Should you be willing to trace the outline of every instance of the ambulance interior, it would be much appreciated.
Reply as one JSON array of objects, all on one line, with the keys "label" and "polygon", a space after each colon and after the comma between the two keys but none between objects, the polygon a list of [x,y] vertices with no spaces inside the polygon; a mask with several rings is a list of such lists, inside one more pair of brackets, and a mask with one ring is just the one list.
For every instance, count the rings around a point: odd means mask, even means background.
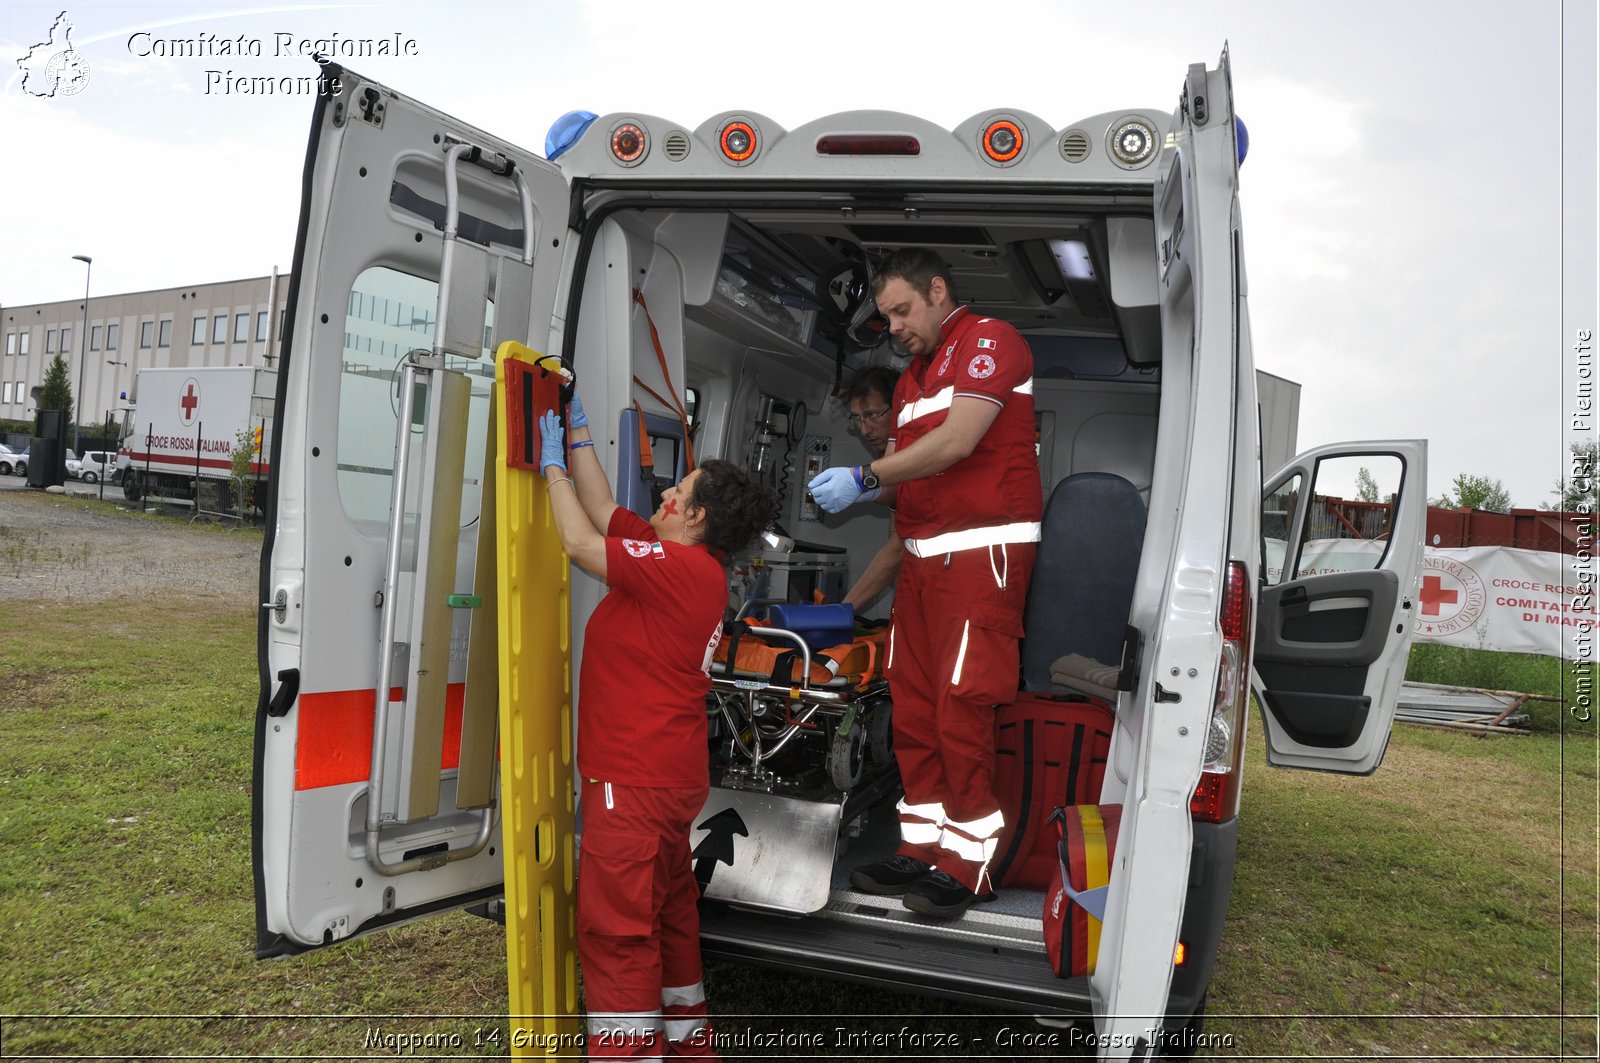
[{"label": "ambulance interior", "polygon": [[[1130,690],[1138,640],[1125,641],[1140,559],[1163,549],[1145,529],[1161,421],[1183,422],[1187,410],[1161,410],[1161,335],[1152,221],[1146,205],[1035,196],[998,212],[952,196],[913,209],[900,202],[879,212],[787,208],[620,210],[604,215],[588,259],[570,348],[582,398],[600,440],[598,410],[611,411],[609,461],[619,500],[646,516],[655,508],[645,480],[682,472],[685,453],[678,414],[641,387],[685,397],[696,458],[723,457],[751,470],[780,496],[777,534],[732,565],[729,608],[761,627],[773,603],[838,602],[891,531],[890,510],[871,503],[826,515],[809,499],[804,485],[821,467],[861,464],[873,456],[852,432],[841,390],[866,366],[902,367],[908,359],[888,340],[866,286],[871,267],[894,248],[932,247],[951,267],[957,301],[1016,325],[1031,345],[1046,530],[1026,616],[1023,688],[1097,691],[1115,705],[1118,685]],[[823,953],[871,956],[876,943],[916,934],[943,959],[903,958],[906,983],[973,999],[973,971],[1002,999],[1048,1010],[1063,990],[1042,961],[1039,889],[1009,889],[950,924],[920,918],[890,899],[852,892],[848,869],[892,854],[897,838],[889,695],[880,673],[816,682],[790,654],[777,678],[718,665],[710,715],[714,796],[731,794],[749,832],[730,841],[774,846],[781,858],[753,877],[716,866],[706,896],[729,903],[704,923],[708,953],[737,940],[740,959],[765,949],[773,963],[829,968]],[[1127,697],[1116,724],[1102,801],[1118,803],[1139,738]],[[1103,666],[1088,684],[1062,688],[1051,677],[1052,662],[1074,652]],[[572,626],[577,638],[605,587],[575,572]],[[656,469],[642,475],[635,400],[643,411]],[[893,587],[862,612],[866,618],[888,619]],[[651,337],[652,322],[674,375],[667,383]],[[764,641],[802,653],[792,641],[773,635]]]}]

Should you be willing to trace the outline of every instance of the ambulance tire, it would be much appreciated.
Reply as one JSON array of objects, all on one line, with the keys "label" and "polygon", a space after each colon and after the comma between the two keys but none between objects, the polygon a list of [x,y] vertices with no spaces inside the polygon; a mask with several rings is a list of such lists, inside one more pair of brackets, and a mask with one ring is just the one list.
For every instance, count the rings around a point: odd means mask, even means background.
[{"label": "ambulance tire", "polygon": [[125,499],[129,501],[139,501],[142,495],[140,480],[138,473],[130,469],[123,474],[122,485]]},{"label": "ambulance tire", "polygon": [[1203,1031],[1206,1017],[1208,994],[1203,994],[1193,1014],[1182,1027],[1165,1032],[1164,1042],[1157,1046],[1156,1058],[1166,1060],[1189,1059],[1194,1056],[1201,1040],[1200,1036]]},{"label": "ambulance tire", "polygon": [[847,793],[860,783],[865,767],[867,751],[866,731],[858,722],[847,729],[836,729],[827,761],[827,765],[832,783],[839,791]]},{"label": "ambulance tire", "polygon": [[869,714],[867,724],[869,752],[873,763],[880,767],[885,767],[894,763],[892,732],[892,704],[888,698],[878,700]]}]

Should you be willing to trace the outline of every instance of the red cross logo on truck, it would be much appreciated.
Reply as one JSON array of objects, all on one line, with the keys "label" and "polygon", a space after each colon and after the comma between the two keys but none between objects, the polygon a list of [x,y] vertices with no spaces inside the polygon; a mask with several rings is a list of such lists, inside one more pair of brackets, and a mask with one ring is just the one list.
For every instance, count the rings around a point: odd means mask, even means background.
[{"label": "red cross logo on truck", "polygon": [[1423,615],[1438,616],[1441,604],[1457,604],[1461,593],[1457,590],[1443,590],[1441,577],[1430,575],[1424,577],[1420,597]]},{"label": "red cross logo on truck", "polygon": [[200,399],[197,381],[193,378],[188,378],[180,395],[180,404],[182,408],[182,423],[187,427],[195,421],[195,412],[198,407]]}]

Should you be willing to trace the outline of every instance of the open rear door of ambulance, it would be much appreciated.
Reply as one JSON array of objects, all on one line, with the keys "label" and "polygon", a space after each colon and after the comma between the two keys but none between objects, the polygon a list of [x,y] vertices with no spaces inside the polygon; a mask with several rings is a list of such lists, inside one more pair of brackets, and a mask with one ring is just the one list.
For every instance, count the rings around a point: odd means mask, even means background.
[{"label": "open rear door of ambulance", "polygon": [[1256,629],[1253,687],[1265,721],[1270,764],[1360,774],[1373,773],[1384,757],[1415,623],[1440,612],[1441,591],[1417,585],[1426,517],[1426,441],[1407,440],[1329,445],[1301,454],[1268,480],[1263,491],[1263,560]]},{"label": "open rear door of ambulance", "polygon": [[1125,713],[1113,750],[1115,772],[1123,781],[1121,823],[1106,899],[1105,915],[1090,990],[1102,1059],[1147,1059],[1159,1049],[1160,1030],[1187,1022],[1189,1015],[1167,1015],[1175,952],[1184,910],[1194,833],[1190,805],[1201,771],[1223,649],[1221,621],[1236,490],[1247,488],[1255,499],[1254,468],[1246,485],[1236,484],[1239,378],[1249,370],[1243,302],[1238,185],[1239,140],[1233,110],[1227,51],[1214,69],[1190,66],[1162,155],[1153,197],[1163,355],[1163,430],[1157,466],[1172,469],[1151,493],[1151,519],[1171,522],[1170,539],[1146,540],[1145,553],[1171,551],[1142,565],[1163,570],[1158,602],[1143,607],[1136,594],[1135,619],[1148,636],[1137,691],[1141,711]]},{"label": "open rear door of ambulance", "polygon": [[[322,73],[342,90],[318,100],[311,130],[277,399],[271,515],[262,566],[261,691],[255,737],[253,830],[258,956],[297,952],[501,894],[505,872],[498,758],[499,726],[494,515],[497,435],[490,409],[496,350],[508,339],[546,350],[568,236],[568,186],[556,166],[346,70],[328,65]],[[560,816],[532,815],[519,828],[544,840],[546,872],[557,879],[572,872],[549,852],[561,831]],[[515,750],[529,765],[558,766],[570,758],[551,741],[546,749],[522,736]],[[570,824],[570,778],[549,785]],[[568,709],[558,694],[554,704],[530,706],[556,721]],[[564,603],[564,574],[550,597]]]}]

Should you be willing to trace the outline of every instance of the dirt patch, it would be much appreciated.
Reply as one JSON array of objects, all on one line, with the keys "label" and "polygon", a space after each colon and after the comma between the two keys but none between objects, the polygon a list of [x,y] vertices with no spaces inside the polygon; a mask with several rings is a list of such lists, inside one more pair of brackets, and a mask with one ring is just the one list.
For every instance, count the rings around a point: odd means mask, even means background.
[{"label": "dirt patch", "polygon": [[174,595],[250,600],[256,592],[262,535],[254,530],[226,530],[143,513],[125,506],[21,491],[0,493],[0,603],[33,600],[84,603],[123,597],[146,597],[170,604]]}]

